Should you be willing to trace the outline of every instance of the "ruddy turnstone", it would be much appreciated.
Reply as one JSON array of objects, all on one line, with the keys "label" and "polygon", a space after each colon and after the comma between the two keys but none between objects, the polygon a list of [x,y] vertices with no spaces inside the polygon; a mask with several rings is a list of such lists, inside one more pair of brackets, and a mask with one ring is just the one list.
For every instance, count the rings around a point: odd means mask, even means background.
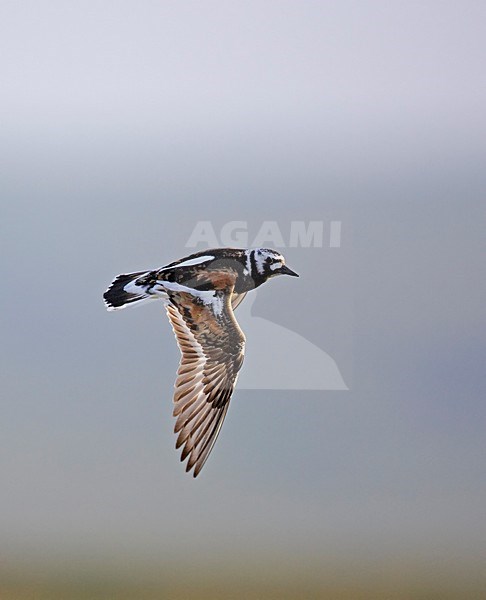
[{"label": "ruddy turnstone", "polygon": [[237,322],[233,312],[249,291],[256,288],[272,277],[283,274],[299,276],[285,264],[285,258],[277,251],[263,248],[251,249],[219,248],[196,253],[155,270],[118,275],[104,294],[104,300],[108,310],[118,310],[130,305],[153,299],[163,299],[182,356],[176,377],[173,414],[177,418],[174,431],[178,434],[176,448],[183,446],[181,460],[188,458],[186,471],[193,469],[194,478],[199,474],[212,449],[224,420],[244,357],[245,337]]}]

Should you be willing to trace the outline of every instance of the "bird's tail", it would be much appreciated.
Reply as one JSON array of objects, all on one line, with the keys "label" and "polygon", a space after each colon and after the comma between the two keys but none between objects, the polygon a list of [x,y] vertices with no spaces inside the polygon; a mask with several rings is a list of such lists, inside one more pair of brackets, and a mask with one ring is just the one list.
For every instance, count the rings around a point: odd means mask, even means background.
[{"label": "bird's tail", "polygon": [[150,286],[146,281],[146,276],[150,276],[150,272],[143,271],[132,273],[118,275],[113,281],[103,296],[106,307],[109,311],[122,309],[131,304],[138,303],[151,299],[155,297],[148,292]]}]

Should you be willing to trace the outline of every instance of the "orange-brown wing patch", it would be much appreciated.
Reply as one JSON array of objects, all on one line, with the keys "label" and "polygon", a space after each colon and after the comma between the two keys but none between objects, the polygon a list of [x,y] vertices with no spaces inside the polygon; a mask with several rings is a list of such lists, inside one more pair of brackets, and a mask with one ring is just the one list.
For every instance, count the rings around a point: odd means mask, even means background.
[{"label": "orange-brown wing patch", "polygon": [[218,261],[218,268],[209,270],[207,269],[196,274],[194,287],[197,287],[200,283],[210,284],[212,289],[217,290],[228,291],[233,288],[237,277],[237,273],[234,268],[224,265],[224,261]]}]

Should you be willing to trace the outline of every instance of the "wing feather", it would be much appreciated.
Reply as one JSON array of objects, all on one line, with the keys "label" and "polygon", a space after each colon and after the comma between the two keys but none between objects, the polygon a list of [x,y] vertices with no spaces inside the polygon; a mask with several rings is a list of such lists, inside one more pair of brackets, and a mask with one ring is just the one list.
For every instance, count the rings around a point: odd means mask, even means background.
[{"label": "wing feather", "polygon": [[226,285],[225,289],[215,291],[215,303],[202,302],[196,291],[192,294],[186,289],[182,292],[169,292],[170,302],[167,306],[167,313],[181,352],[181,359],[175,384],[173,415],[177,417],[174,430],[177,434],[176,449],[182,446],[181,461],[187,460],[186,471],[193,469],[194,478],[199,474],[213,447],[225,418],[238,373],[243,361],[245,338],[233,314],[233,308],[241,302],[245,294],[232,294],[232,285],[222,278]]},{"label": "wing feather", "polygon": [[232,310],[234,311],[244,299],[248,292],[238,293],[240,294],[236,293],[233,292],[231,298]]}]

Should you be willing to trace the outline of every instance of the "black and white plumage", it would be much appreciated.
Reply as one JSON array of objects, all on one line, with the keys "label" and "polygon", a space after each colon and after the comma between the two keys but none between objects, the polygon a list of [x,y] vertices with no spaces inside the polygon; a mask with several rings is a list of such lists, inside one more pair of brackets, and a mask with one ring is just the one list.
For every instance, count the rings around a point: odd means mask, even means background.
[{"label": "black and white plumage", "polygon": [[282,255],[271,249],[246,249],[220,248],[196,253],[159,269],[118,275],[104,294],[104,300],[108,310],[118,310],[135,303],[157,299],[165,300],[167,313],[182,355],[176,378],[174,398],[175,433],[178,434],[176,448],[182,447],[181,461],[188,457],[186,471],[194,468],[193,475],[198,475],[212,449],[224,420],[244,357],[245,337],[238,324],[233,312],[248,292],[264,283],[269,278],[283,274],[299,276],[288,268]]}]

